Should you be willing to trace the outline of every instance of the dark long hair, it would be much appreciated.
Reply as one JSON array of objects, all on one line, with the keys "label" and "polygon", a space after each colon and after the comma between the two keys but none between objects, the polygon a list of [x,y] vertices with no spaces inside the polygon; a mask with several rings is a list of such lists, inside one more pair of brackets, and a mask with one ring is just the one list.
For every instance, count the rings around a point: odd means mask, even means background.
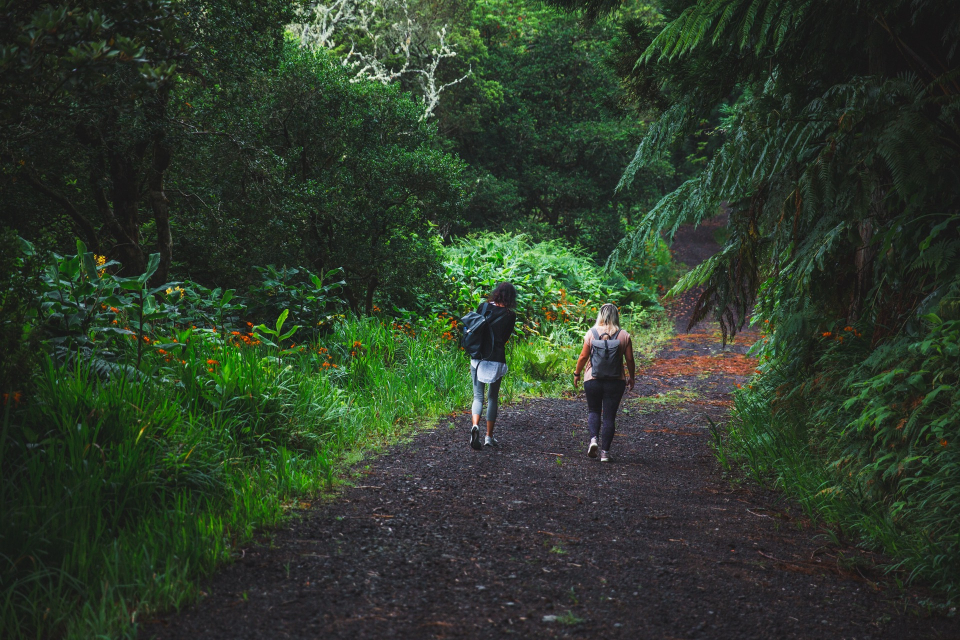
[{"label": "dark long hair", "polygon": [[516,289],[510,282],[501,282],[496,287],[488,296],[487,301],[512,310],[516,307],[517,295]]}]

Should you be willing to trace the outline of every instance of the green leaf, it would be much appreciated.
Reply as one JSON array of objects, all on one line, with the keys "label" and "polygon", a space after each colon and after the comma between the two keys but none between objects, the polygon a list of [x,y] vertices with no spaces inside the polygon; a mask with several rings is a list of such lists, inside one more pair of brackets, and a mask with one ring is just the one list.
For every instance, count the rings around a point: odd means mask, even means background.
[{"label": "green leaf", "polygon": [[284,324],[289,314],[289,309],[284,309],[280,314],[276,322],[276,336],[281,331]]},{"label": "green leaf", "polygon": [[21,252],[26,256],[34,256],[36,252],[34,245],[25,239],[17,235],[17,239]]},{"label": "green leaf", "polygon": [[301,327],[298,325],[296,325],[288,332],[284,334],[278,338],[280,342],[286,341],[292,337]]},{"label": "green leaf", "polygon": [[86,275],[90,280],[96,280],[98,277],[98,272],[93,253],[87,252],[79,255],[81,255],[83,268]]},{"label": "green leaf", "polygon": [[158,269],[160,262],[160,253],[153,253],[149,255],[146,267],[146,271],[138,278],[142,283],[146,283]]}]

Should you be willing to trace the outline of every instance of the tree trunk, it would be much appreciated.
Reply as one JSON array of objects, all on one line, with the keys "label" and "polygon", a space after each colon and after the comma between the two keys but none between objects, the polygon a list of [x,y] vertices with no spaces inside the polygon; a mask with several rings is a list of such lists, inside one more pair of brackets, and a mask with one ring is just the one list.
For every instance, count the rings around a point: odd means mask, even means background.
[{"label": "tree trunk", "polygon": [[366,298],[365,302],[366,308],[366,313],[369,317],[373,312],[373,299],[376,288],[379,286],[379,280],[377,276],[372,276],[367,282]]},{"label": "tree trunk", "polygon": [[151,286],[158,286],[167,281],[169,274],[172,258],[172,237],[169,218],[169,201],[164,192],[164,174],[170,163],[171,155],[170,150],[162,144],[162,136],[158,136],[154,143],[152,164],[149,184],[151,205],[156,225],[158,251],[160,255],[160,262],[157,270],[150,282]]},{"label": "tree trunk", "polygon": [[116,242],[114,250],[121,264],[121,276],[136,276],[142,274],[146,267],[146,257],[141,247],[139,219],[140,196],[138,182],[139,172],[138,167],[148,144],[143,142],[136,145],[130,154],[115,150],[108,151],[112,193],[112,207],[106,207],[106,214],[112,216],[114,224],[110,225]]},{"label": "tree trunk", "polygon": [[872,271],[873,259],[875,251],[872,245],[874,232],[873,217],[862,220],[858,224],[858,230],[861,242],[855,253],[855,260],[856,278],[854,290],[848,315],[851,322],[855,322],[859,319],[864,300],[868,294],[872,283]]}]

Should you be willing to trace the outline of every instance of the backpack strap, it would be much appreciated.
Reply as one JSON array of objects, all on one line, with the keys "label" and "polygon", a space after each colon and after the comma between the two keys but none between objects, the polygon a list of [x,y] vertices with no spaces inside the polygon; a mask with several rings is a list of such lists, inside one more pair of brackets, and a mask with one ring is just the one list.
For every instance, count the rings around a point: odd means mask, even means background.
[{"label": "backpack strap", "polygon": [[[609,340],[615,340],[621,331],[619,328],[616,333],[611,336],[610,334],[605,332],[603,335],[607,335]],[[601,333],[600,335],[595,326],[591,330],[597,340],[601,340]]]}]

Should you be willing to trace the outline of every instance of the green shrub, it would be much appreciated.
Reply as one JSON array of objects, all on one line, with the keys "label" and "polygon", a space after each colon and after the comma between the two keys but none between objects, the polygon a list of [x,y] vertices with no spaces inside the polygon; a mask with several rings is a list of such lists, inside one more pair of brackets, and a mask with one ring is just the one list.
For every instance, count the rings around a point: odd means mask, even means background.
[{"label": "green shrub", "polygon": [[783,363],[787,356],[768,347],[760,350],[764,372],[736,395],[734,415],[722,453],[740,461],[758,482],[771,481],[801,501],[811,515],[836,525],[838,532],[886,552],[909,579],[924,578],[954,599],[960,573],[960,459],[956,445],[960,438],[960,384],[957,367],[960,356],[960,322],[930,314],[903,334],[873,349],[858,328],[849,326],[821,333],[822,353],[815,377],[798,386]]},{"label": "green shrub", "polygon": [[557,240],[533,243],[524,235],[484,233],[457,241],[446,248],[444,258],[445,278],[448,288],[444,308],[437,308],[437,301],[429,301],[435,310],[455,311],[461,315],[476,307],[487,293],[501,281],[511,281],[518,289],[518,316],[526,331],[542,333],[555,323],[588,322],[594,318],[598,307],[607,301],[626,307],[658,307],[657,287],[648,268],[634,269],[635,279],[629,279],[619,271],[606,271],[581,250]]}]

